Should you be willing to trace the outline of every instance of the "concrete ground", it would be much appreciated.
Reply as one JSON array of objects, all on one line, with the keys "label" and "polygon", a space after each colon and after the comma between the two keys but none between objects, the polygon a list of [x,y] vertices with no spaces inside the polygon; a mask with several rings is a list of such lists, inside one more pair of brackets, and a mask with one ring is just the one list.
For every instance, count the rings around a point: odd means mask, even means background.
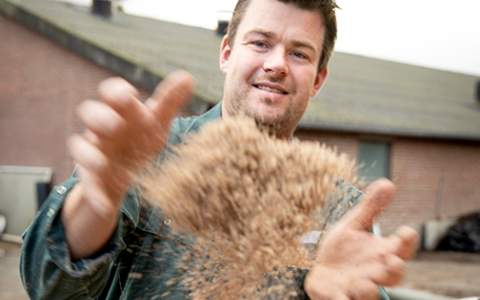
[{"label": "concrete ground", "polygon": [[[420,253],[415,260],[409,263],[405,280],[402,285],[404,287],[418,289],[438,294],[455,297],[463,297],[480,296],[480,254],[450,253]],[[0,300],[19,300],[28,299],[20,280],[18,268],[19,260],[20,246],[16,244],[0,242]]]},{"label": "concrete ground", "polygon": [[434,293],[452,297],[480,297],[480,254],[473,254],[453,252],[424,252],[417,255],[416,259],[408,265],[406,277],[403,283],[404,287],[412,288],[429,291]]},{"label": "concrete ground", "polygon": [[29,299],[26,293],[23,288],[20,278],[19,273],[19,260],[20,246],[17,244],[1,242],[0,240],[0,300],[18,300]]}]

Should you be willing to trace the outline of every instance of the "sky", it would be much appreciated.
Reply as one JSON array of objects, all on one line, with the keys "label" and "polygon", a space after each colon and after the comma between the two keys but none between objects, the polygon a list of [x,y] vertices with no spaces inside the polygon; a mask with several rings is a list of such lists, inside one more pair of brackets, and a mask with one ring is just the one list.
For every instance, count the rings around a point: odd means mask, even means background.
[{"label": "sky", "polygon": [[[338,51],[446,70],[480,76],[480,1],[476,0],[336,0],[341,8],[337,13],[338,21],[338,37],[336,49]],[[173,1],[161,0],[117,0],[127,13],[134,14],[212,29],[216,26],[217,19],[229,16],[228,11],[232,11],[236,0],[177,0]],[[90,6],[91,0],[62,0]]]}]

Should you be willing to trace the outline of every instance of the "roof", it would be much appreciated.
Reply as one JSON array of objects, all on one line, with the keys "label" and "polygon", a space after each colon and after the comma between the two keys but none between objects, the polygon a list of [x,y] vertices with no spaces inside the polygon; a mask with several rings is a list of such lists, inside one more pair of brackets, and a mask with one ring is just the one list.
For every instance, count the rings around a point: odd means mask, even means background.
[{"label": "roof", "polygon": [[[444,71],[336,52],[330,64],[330,75],[325,86],[312,101],[300,124],[302,128],[372,134],[449,139],[480,141],[480,103],[474,99],[475,86],[479,78],[474,76]],[[74,51],[144,87],[150,89],[169,72],[180,68],[191,72],[198,82],[191,111],[201,112],[222,98],[223,77],[218,67],[218,57],[220,38],[210,30],[118,13],[112,19],[104,19],[91,15],[88,8],[49,0],[0,0],[0,12],[46,35]]]}]

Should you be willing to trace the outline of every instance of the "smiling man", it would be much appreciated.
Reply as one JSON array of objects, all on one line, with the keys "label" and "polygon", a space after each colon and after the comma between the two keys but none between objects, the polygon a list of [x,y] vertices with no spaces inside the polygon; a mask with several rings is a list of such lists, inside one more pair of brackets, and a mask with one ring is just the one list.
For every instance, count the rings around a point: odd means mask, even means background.
[{"label": "smiling man", "polygon": [[[275,127],[275,133],[280,137],[286,138],[291,136],[308,105],[310,98],[316,94],[324,82],[327,75],[326,63],[333,47],[333,42],[329,41],[330,47],[324,51],[323,47],[325,38],[335,39],[336,29],[326,35],[326,28],[324,24],[323,9],[331,16],[335,5],[331,2],[307,1],[289,1],[303,4],[290,4],[277,1],[238,1],[237,10],[245,15],[234,15],[228,35],[222,40],[220,63],[221,70],[226,74],[222,114],[228,116],[244,113],[254,118],[261,123]],[[324,61],[320,66],[321,57]]]},{"label": "smiling man", "polygon": [[[237,3],[228,33],[221,42],[220,67],[225,74],[224,96],[221,102],[203,116],[173,119],[192,93],[194,80],[186,72],[176,72],[164,80],[145,104],[137,100],[138,93],[131,85],[119,78],[108,79],[99,85],[98,94],[101,101],[86,101],[77,109],[86,129],[84,133],[73,136],[69,141],[70,151],[77,165],[78,173],[55,189],[25,235],[21,264],[23,283],[32,299],[152,299],[183,299],[188,297],[180,283],[172,284],[172,280],[182,277],[176,265],[182,253],[183,238],[172,233],[168,220],[163,220],[161,214],[144,203],[132,187],[134,174],[153,161],[170,144],[181,143],[185,135],[192,134],[208,121],[244,114],[255,119],[259,125],[268,127],[277,137],[286,139],[291,137],[311,98],[319,91],[327,76],[327,63],[332,52],[336,34],[335,4],[333,0],[241,0]],[[403,276],[405,260],[410,258],[415,247],[416,233],[409,228],[400,228],[395,235],[384,238],[375,237],[368,232],[374,218],[393,200],[394,186],[384,179],[370,185],[364,200],[342,219],[326,236],[318,252],[316,263],[308,273],[302,286],[311,299],[376,299],[380,296],[378,285],[395,286]]]}]

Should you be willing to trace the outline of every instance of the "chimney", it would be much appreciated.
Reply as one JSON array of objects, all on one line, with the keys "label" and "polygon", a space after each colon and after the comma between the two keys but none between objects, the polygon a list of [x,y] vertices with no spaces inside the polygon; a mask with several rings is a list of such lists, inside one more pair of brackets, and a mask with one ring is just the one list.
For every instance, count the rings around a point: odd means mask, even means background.
[{"label": "chimney", "polygon": [[110,18],[112,15],[112,1],[110,0],[92,0],[92,5],[91,12],[95,15],[106,18]]},{"label": "chimney", "polygon": [[216,31],[216,34],[220,36],[226,35],[229,23],[229,22],[225,20],[218,20]]},{"label": "chimney", "polygon": [[217,23],[216,34],[220,36],[224,36],[227,32],[229,24],[229,21],[233,13],[229,10],[220,10],[218,11],[217,12]]}]

